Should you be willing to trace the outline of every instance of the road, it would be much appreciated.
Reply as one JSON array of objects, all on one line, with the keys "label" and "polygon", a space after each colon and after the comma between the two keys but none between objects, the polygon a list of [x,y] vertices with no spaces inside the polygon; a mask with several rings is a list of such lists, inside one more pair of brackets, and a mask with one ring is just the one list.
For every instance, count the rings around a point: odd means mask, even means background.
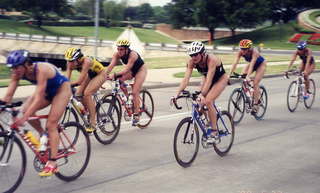
[{"label": "road", "polygon": [[[134,128],[127,124],[123,124],[119,135],[112,145],[104,146],[100,144],[91,136],[92,148],[92,153],[88,168],[78,180],[68,183],[61,181],[55,177],[48,179],[39,179],[33,167],[31,154],[28,150],[28,169],[24,180],[16,193],[63,193],[67,192],[80,193],[87,193],[91,192],[98,193],[108,192],[117,193],[176,193],[180,192],[189,193],[299,193],[318,193],[320,189],[320,153],[319,149],[320,143],[320,122],[319,118],[320,110],[319,93],[311,110],[306,110],[301,102],[295,113],[289,113],[286,104],[286,91],[290,80],[285,80],[280,77],[262,80],[267,89],[269,101],[265,120],[257,121],[247,113],[242,122],[236,126],[236,135],[233,147],[226,157],[221,158],[211,149],[204,150],[201,146],[197,159],[190,168],[182,168],[176,163],[173,153],[173,137],[174,131],[179,121],[189,114],[169,108],[169,98],[175,94],[176,88],[170,88],[152,89],[156,107],[155,118],[149,128],[142,130]],[[233,85],[226,88],[217,103],[224,110],[227,106],[227,100],[233,88],[240,85]],[[316,85],[320,86],[320,74],[312,74],[316,81]],[[189,87],[193,90],[197,87]]]}]

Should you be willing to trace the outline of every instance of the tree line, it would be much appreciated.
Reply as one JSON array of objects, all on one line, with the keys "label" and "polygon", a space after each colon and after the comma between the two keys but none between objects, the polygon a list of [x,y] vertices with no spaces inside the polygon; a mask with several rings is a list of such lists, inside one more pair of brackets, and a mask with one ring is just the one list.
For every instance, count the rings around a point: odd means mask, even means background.
[{"label": "tree line", "polygon": [[[100,6],[100,19],[104,19],[107,21],[119,21],[123,20],[140,21],[144,23],[166,23],[173,24],[174,27],[178,28],[186,26],[199,26],[208,28],[211,35],[211,40],[214,40],[214,32],[217,27],[228,27],[234,34],[236,28],[251,28],[270,20],[273,24],[281,22],[286,23],[291,20],[296,18],[296,15],[300,12],[307,9],[320,7],[320,0],[309,0],[305,1],[301,0],[229,0],[173,0],[164,6],[151,6],[148,2],[137,6],[129,6],[129,0],[99,0]],[[95,0],[4,0],[0,0],[0,9],[22,11],[35,19],[40,21],[54,16],[55,15],[61,18],[80,18],[93,19],[95,7]]]}]

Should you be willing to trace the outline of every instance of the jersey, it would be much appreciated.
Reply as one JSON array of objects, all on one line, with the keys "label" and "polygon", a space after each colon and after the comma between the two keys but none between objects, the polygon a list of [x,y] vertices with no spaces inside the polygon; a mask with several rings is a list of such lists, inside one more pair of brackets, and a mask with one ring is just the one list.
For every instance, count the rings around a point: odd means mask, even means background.
[{"label": "jersey", "polygon": [[[132,69],[131,67],[132,76],[135,77],[139,70],[144,64],[144,62],[138,53],[137,52],[138,57],[136,61],[134,63]],[[130,54],[132,50],[130,49],[129,48],[128,54],[123,56],[123,57],[120,58],[123,64],[127,64],[129,59]]]},{"label": "jersey", "polygon": [[[253,71],[256,71],[264,61],[265,60],[260,54],[256,61],[253,68]],[[252,58],[252,56],[253,52],[249,55],[242,55],[247,62],[251,62]]]}]

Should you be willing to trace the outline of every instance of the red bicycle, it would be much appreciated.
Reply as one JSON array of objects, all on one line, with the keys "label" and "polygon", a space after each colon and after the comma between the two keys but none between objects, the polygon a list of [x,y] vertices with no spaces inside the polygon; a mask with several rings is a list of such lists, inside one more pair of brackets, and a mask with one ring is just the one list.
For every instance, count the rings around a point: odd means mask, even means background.
[{"label": "red bicycle", "polygon": [[[20,112],[14,108],[21,106],[23,102],[19,102],[8,105],[0,105],[0,183],[0,188],[1,192],[10,193],[15,191],[21,183],[25,175],[27,159],[26,151],[22,143],[23,140],[35,155],[33,162],[34,169],[38,172],[41,172],[49,158],[50,146],[44,151],[39,151],[36,144],[25,133],[26,128],[21,128],[10,124],[14,121],[19,113]],[[91,153],[91,146],[89,138],[83,126],[76,122],[68,122],[58,126],[58,130],[60,143],[58,148],[57,161],[59,172],[55,174],[59,179],[66,181],[72,181],[78,178],[85,170],[89,161]],[[44,120],[48,118],[48,115],[42,115],[38,116],[30,117],[29,120]]]}]

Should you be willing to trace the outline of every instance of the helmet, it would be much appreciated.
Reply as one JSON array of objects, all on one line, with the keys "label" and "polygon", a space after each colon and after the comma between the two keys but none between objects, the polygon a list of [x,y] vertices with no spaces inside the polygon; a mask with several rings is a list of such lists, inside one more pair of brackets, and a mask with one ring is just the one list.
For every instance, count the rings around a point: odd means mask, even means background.
[{"label": "helmet", "polygon": [[305,41],[299,41],[296,45],[296,46],[298,50],[302,50],[306,48],[307,46],[307,42]]},{"label": "helmet", "polygon": [[28,58],[29,56],[29,52],[26,50],[13,50],[15,51],[11,51],[8,55],[7,60],[7,65],[9,68],[13,68],[19,66],[19,65],[23,65]]},{"label": "helmet", "polygon": [[204,44],[200,42],[196,41],[192,42],[189,46],[187,50],[188,55],[198,54],[199,53],[203,53],[205,50]]},{"label": "helmet", "polygon": [[253,44],[251,40],[247,39],[244,39],[239,42],[239,47],[242,48],[246,48],[244,49],[251,48],[252,44]]},{"label": "helmet", "polygon": [[124,39],[120,40],[118,40],[116,44],[116,46],[121,47],[129,47],[130,46],[130,42],[128,40]]},{"label": "helmet", "polygon": [[75,48],[68,48],[65,53],[65,60],[70,61],[72,61],[82,57],[83,55],[81,51],[81,49]]}]

